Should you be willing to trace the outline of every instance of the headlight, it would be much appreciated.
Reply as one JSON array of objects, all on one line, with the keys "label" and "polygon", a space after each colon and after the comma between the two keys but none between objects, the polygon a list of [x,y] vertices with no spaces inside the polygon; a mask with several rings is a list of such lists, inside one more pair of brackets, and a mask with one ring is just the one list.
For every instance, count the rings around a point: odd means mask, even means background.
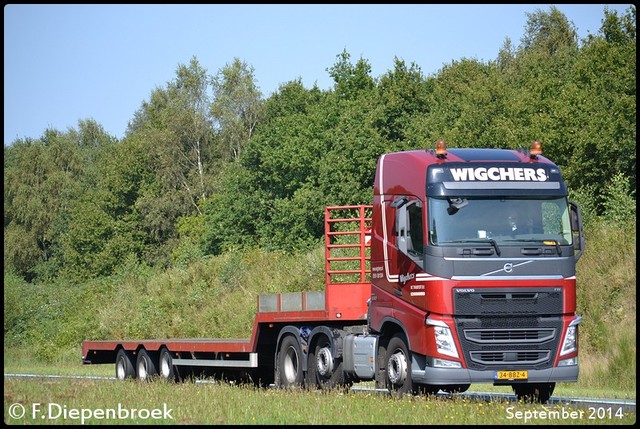
[{"label": "headlight", "polygon": [[566,332],[562,347],[560,354],[561,356],[573,352],[577,350],[578,333],[577,329],[582,317],[578,317],[571,322]]},{"label": "headlight", "polygon": [[426,320],[426,325],[434,327],[435,341],[437,348],[437,352],[446,355],[458,358],[458,354],[451,331],[447,325],[444,322],[428,318]]}]

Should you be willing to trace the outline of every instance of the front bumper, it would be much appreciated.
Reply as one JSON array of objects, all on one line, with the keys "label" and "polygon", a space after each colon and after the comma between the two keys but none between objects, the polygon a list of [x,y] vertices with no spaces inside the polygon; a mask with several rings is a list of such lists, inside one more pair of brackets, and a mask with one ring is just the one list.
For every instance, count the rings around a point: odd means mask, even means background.
[{"label": "front bumper", "polygon": [[423,369],[412,368],[412,381],[419,384],[442,385],[461,384],[484,383],[505,384],[524,383],[577,382],[579,370],[577,365],[551,368],[539,370],[528,370],[528,380],[494,380],[495,371],[491,370],[484,370],[482,371],[459,368],[439,368],[427,367]]}]

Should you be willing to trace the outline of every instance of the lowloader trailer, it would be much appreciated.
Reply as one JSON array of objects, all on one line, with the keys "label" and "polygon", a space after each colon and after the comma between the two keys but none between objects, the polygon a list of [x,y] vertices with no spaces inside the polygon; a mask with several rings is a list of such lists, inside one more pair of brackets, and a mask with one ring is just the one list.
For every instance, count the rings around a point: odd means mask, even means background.
[{"label": "lowloader trailer", "polygon": [[260,386],[329,388],[348,387],[360,381],[375,380],[376,387],[398,395],[466,391],[473,382],[510,386],[518,398],[546,403],[558,382],[578,381],[578,327],[582,318],[576,314],[576,263],[586,248],[579,206],[568,200],[568,191],[558,166],[542,155],[541,145],[534,141],[529,150],[479,149],[450,149],[440,140],[433,149],[389,153],[379,157],[375,174],[372,205],[325,207],[325,267],[326,283],[324,291],[265,294],[257,297],[257,310],[250,339],[156,339],[83,341],[81,358],[84,364],[115,364],[116,378],[146,380],[154,376],[176,381],[200,373],[227,378],[250,380]]}]

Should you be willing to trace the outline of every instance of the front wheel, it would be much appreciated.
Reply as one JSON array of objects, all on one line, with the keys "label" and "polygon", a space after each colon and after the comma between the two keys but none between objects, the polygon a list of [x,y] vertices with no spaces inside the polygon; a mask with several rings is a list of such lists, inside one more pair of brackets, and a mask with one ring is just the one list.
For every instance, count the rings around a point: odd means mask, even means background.
[{"label": "front wheel", "polygon": [[436,385],[422,384],[414,384],[413,387],[413,391],[414,395],[419,396],[432,396],[437,394],[440,389],[440,387]]},{"label": "front wheel", "polygon": [[455,385],[450,385],[440,386],[440,389],[447,393],[452,393],[450,394],[459,393],[463,393],[467,391],[470,387],[470,384],[459,384]]},{"label": "front wheel", "polygon": [[391,394],[401,396],[414,393],[411,375],[411,359],[404,336],[400,334],[396,334],[390,340],[387,347],[385,361],[386,367],[385,386]]},{"label": "front wheel", "polygon": [[302,354],[301,348],[296,338],[292,335],[287,335],[283,339],[279,349],[276,370],[276,386],[283,388],[302,387],[304,378]]},{"label": "front wheel", "polygon": [[531,383],[529,384],[518,384],[512,385],[512,387],[516,396],[519,401],[527,402],[546,403],[550,398],[555,388],[555,383]]}]

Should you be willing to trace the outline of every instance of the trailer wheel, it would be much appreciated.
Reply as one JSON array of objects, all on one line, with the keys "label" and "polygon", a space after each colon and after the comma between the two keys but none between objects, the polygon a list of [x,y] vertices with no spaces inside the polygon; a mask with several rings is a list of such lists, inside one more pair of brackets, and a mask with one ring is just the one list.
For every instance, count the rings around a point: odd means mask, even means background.
[{"label": "trailer wheel", "polygon": [[120,349],[117,354],[116,359],[115,366],[116,378],[119,380],[123,380],[129,378],[136,378],[136,374],[134,365],[132,355],[124,350],[125,349]]},{"label": "trailer wheel", "polygon": [[168,381],[174,382],[180,380],[178,369],[172,362],[173,360],[172,355],[166,347],[163,347],[160,352],[159,357],[159,364],[158,371],[160,376],[164,379]]},{"label": "trailer wheel", "polygon": [[322,335],[309,355],[307,367],[308,371],[307,384],[310,388],[314,386],[322,390],[326,390],[350,384],[345,381],[342,360],[335,359],[332,353],[329,339]]},{"label": "trailer wheel", "polygon": [[144,349],[140,349],[138,353],[136,365],[136,369],[137,375],[139,380],[144,381],[149,381],[153,376],[157,375],[157,366],[154,360],[148,352]]},{"label": "trailer wheel", "polygon": [[519,384],[511,385],[516,396],[519,401],[527,402],[546,403],[550,398],[555,388],[555,383],[533,383],[529,384]]},{"label": "trailer wheel", "polygon": [[385,386],[393,396],[401,396],[414,393],[413,385],[411,377],[411,360],[407,345],[403,335],[399,334],[395,334],[390,340],[388,346],[385,360],[386,366]]},{"label": "trailer wheel", "polygon": [[303,365],[301,348],[296,338],[291,335],[284,337],[279,350],[276,371],[276,380],[277,386],[282,388],[303,387]]}]

